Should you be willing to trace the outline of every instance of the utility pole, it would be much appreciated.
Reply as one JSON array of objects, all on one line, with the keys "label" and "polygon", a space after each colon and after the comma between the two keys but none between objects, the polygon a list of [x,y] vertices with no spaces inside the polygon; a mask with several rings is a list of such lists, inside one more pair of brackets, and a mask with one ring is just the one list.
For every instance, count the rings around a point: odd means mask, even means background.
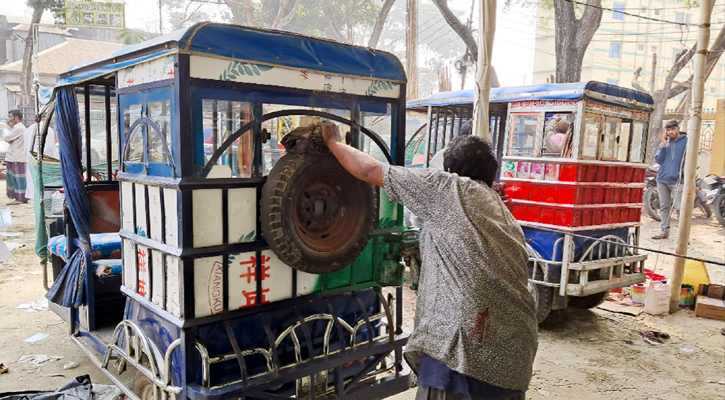
[{"label": "utility pole", "polygon": [[652,56],[652,66],[650,84],[650,93],[654,93],[655,87],[656,70],[657,60],[657,54],[655,51]]},{"label": "utility pole", "polygon": [[417,30],[417,0],[407,0],[407,23],[408,27],[407,32],[406,66],[407,66],[408,80],[407,89],[408,87],[407,100],[418,99],[418,81],[417,58],[418,28]]},{"label": "utility pole", "polygon": [[159,3],[159,24],[160,34],[163,35],[163,24],[162,19],[163,21],[162,12],[162,0],[159,0],[158,5]]},{"label": "utility pole", "polygon": [[[692,117],[689,124],[684,171],[684,186],[682,196],[682,208],[679,216],[677,254],[685,256],[687,255],[695,193],[695,175],[697,166],[700,137],[706,68],[710,36],[710,28],[711,14],[713,7],[713,0],[702,0],[700,7],[699,37],[695,57],[695,70],[692,85]],[[669,308],[670,313],[677,312],[685,266],[685,259],[677,257],[675,262],[671,284],[671,294]]]}]

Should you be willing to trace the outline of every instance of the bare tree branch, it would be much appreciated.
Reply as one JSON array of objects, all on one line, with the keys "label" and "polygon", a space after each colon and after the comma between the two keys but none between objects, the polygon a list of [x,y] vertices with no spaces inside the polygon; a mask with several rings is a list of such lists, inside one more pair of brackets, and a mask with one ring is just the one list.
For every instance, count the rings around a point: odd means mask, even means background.
[{"label": "bare tree branch", "polygon": [[278,12],[271,26],[272,29],[281,29],[288,24],[294,17],[297,13],[298,4],[299,0],[295,0],[290,11],[284,17],[284,12],[288,7],[290,0],[281,0],[279,6]]},{"label": "bare tree branch", "polygon": [[332,31],[333,39],[343,43],[346,42],[346,38],[340,33],[340,30],[336,23],[335,18],[331,17],[334,15],[332,7],[332,0],[324,0],[323,3],[325,16],[329,23]]},{"label": "bare tree branch", "polygon": [[645,93],[649,93],[649,91],[647,90],[639,84],[638,80],[640,76],[643,67],[639,67],[635,72],[634,76],[631,83],[634,88],[638,91]]},{"label": "bare tree branch", "polygon": [[377,46],[379,39],[389,13],[392,7],[396,0],[385,0],[385,1],[379,13],[370,38],[368,43],[368,47],[373,48]]},{"label": "bare tree branch", "polygon": [[465,43],[474,60],[478,60],[478,46],[472,34],[448,7],[447,0],[432,0],[433,2],[438,8],[446,21],[451,27]]}]

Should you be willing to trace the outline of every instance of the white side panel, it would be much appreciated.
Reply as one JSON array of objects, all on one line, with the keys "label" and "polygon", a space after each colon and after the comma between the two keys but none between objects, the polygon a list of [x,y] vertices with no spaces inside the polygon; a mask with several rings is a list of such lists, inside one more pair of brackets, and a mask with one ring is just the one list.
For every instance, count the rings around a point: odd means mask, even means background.
[{"label": "white side panel", "polygon": [[322,275],[312,274],[306,273],[301,271],[297,271],[297,295],[301,296],[313,293],[316,291],[318,282],[322,279]]},{"label": "white side panel", "polygon": [[178,215],[177,192],[172,189],[164,189],[164,209],[165,213],[164,218],[165,228],[166,244],[175,247],[179,247],[178,236]]},{"label": "white side panel", "polygon": [[128,182],[122,182],[121,185],[122,197],[121,195],[122,205],[121,204],[122,212],[122,229],[123,229],[129,232],[135,232],[134,221],[134,209],[133,184]]},{"label": "white side panel", "polygon": [[162,232],[162,226],[163,222],[162,213],[162,208],[160,191],[160,187],[148,186],[149,205],[150,225],[150,235],[151,239],[163,243]]},{"label": "white side panel", "polygon": [[398,98],[400,93],[400,86],[398,82],[375,80],[315,72],[315,71],[287,68],[279,66],[269,66],[245,62],[241,62],[198,56],[190,56],[190,77],[227,81],[251,83],[312,90],[390,98]]},{"label": "white side panel", "polygon": [[177,317],[182,317],[180,295],[180,288],[181,286],[179,268],[179,258],[168,256],[166,258],[166,310]]},{"label": "white side panel", "polygon": [[137,291],[137,258],[136,245],[132,242],[128,240],[123,240],[123,266],[124,286],[133,291]]},{"label": "white side panel", "polygon": [[164,80],[173,79],[175,74],[175,62],[173,54],[146,61],[124,69],[118,72],[119,77],[118,82],[118,88],[124,88]]},{"label": "white side panel", "polygon": [[270,250],[262,251],[262,266],[266,268],[266,271],[269,276],[263,280],[263,303],[268,302],[272,302],[287,299],[292,297],[292,268],[284,263]]},{"label": "white side panel", "polygon": [[149,264],[149,249],[143,246],[137,245],[138,280],[138,294],[148,299],[152,298],[151,297],[150,277]]},{"label": "white side panel", "polygon": [[243,188],[239,189],[228,189],[228,233],[229,243],[242,242],[253,242],[256,238],[256,225],[257,211],[256,188]]},{"label": "white side panel", "polygon": [[148,237],[147,216],[145,197],[145,185],[139,184],[135,184],[135,200],[136,222],[136,229],[135,231],[139,236]]},{"label": "white side panel", "polygon": [[229,255],[229,264],[228,281],[229,293],[228,298],[230,310],[245,308],[256,304],[256,261],[255,252],[250,252],[246,253]]},{"label": "white side panel", "polygon": [[193,215],[193,242],[195,248],[219,245],[223,245],[222,203],[222,189],[204,189],[202,190],[194,190],[192,193]]},{"label": "white side panel", "polygon": [[163,254],[158,251],[150,250],[152,263],[151,265],[152,283],[152,302],[158,306],[163,307],[165,294],[164,291],[165,281],[164,277],[165,267],[163,259],[164,258]]},{"label": "white side panel", "polygon": [[223,306],[223,298],[224,294],[223,285],[223,258],[220,256],[216,257],[201,258],[194,260],[194,284],[195,318],[211,315],[218,314],[224,311]]}]

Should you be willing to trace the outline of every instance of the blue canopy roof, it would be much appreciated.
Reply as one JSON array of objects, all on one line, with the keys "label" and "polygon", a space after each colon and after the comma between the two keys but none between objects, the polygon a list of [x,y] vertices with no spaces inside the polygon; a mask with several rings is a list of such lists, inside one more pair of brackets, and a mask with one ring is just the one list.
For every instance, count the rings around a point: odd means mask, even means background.
[{"label": "blue canopy roof", "polygon": [[402,64],[393,54],[377,50],[349,45],[327,40],[308,37],[286,32],[267,30],[231,25],[205,22],[152,39],[139,44],[126,46],[107,56],[86,62],[75,64],[60,76],[58,86],[72,84],[97,77],[162,54],[176,48],[182,51],[289,67],[351,76],[355,76],[405,82],[406,78]]},{"label": "blue canopy roof", "polygon": [[[597,93],[636,101],[648,105],[653,105],[653,98],[648,94],[625,88],[594,81],[589,82],[546,84],[527,86],[494,88],[490,89],[489,101],[493,103],[529,100],[578,100],[588,93]],[[475,94],[473,90],[439,92],[425,98],[407,102],[407,108],[413,108],[433,106],[441,106],[473,103]]]}]

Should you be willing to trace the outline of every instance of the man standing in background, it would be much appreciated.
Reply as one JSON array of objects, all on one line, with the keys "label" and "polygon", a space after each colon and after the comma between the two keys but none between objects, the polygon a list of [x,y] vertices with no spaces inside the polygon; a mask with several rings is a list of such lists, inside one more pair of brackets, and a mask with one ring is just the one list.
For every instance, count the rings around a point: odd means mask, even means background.
[{"label": "man standing in background", "polygon": [[675,211],[679,217],[680,208],[682,193],[682,185],[684,184],[683,169],[685,154],[687,143],[687,136],[685,132],[680,132],[678,121],[672,120],[666,124],[661,143],[658,148],[655,157],[656,162],[660,165],[657,176],[657,187],[660,200],[661,222],[661,233],[652,238],[656,240],[665,239],[669,238],[670,225],[671,221],[671,209],[673,201]]},{"label": "man standing in background", "polygon": [[6,155],[6,191],[8,198],[14,200],[6,205],[17,205],[27,203],[27,198],[25,197],[26,185],[26,157],[24,145],[24,135],[26,128],[22,122],[23,115],[21,111],[15,109],[8,112],[8,122],[12,129],[11,131],[4,139],[9,145]]}]

